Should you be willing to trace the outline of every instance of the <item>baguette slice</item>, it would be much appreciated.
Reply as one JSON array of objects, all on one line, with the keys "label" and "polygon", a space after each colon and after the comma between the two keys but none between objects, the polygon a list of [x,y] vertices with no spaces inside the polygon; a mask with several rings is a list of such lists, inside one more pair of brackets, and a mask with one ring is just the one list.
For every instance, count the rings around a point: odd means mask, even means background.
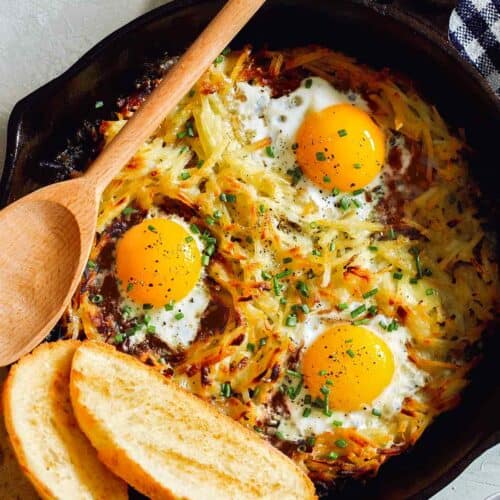
[{"label": "baguette slice", "polygon": [[128,355],[120,353],[110,346],[90,341],[82,344],[75,354],[71,371],[70,392],[74,411],[81,428],[98,451],[99,458],[116,474],[124,479],[142,493],[154,499],[178,498],[197,499],[248,499],[252,498],[309,499],[315,498],[314,486],[307,476],[289,459],[258,436],[150,368]]},{"label": "baguette slice", "polygon": [[3,404],[6,427],[15,453],[22,468],[42,498],[46,499],[97,500],[120,500],[129,498],[127,484],[112,474],[98,459],[96,452],[86,437],[79,429],[72,410],[69,392],[69,380],[72,358],[81,342],[68,340],[52,343],[46,343],[36,349],[12,368],[5,384],[3,394]]}]

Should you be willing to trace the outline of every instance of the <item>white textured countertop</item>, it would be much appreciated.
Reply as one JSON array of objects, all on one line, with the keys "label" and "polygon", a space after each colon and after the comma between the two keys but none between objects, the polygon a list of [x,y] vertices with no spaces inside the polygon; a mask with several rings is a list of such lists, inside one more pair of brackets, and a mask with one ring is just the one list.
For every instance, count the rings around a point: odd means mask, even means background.
[{"label": "white textured countertop", "polygon": [[[61,73],[85,52],[104,37],[130,20],[162,4],[165,0],[0,0],[0,158],[3,164],[7,119],[15,103],[33,90]],[[482,500],[496,493],[500,495],[500,444],[485,453],[475,461],[452,483],[433,498],[433,500]]]}]

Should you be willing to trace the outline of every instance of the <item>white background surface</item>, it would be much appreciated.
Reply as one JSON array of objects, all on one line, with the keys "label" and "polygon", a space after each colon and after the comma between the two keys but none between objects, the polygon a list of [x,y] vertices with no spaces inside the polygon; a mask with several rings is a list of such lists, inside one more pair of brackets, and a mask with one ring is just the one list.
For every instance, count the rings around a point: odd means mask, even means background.
[{"label": "white background surface", "polygon": [[[12,108],[19,99],[61,73],[84,53],[104,37],[130,20],[166,2],[162,0],[0,0],[0,157],[1,161],[0,170],[3,163],[7,119]],[[481,456],[464,471],[461,476],[432,499],[434,500],[482,500],[495,493],[500,493],[500,444]]]}]

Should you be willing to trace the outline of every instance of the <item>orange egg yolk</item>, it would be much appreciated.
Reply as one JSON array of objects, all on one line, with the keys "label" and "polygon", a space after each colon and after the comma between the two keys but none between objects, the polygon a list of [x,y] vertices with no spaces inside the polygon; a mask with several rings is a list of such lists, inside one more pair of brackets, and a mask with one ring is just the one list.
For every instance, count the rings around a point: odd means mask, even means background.
[{"label": "orange egg yolk", "polygon": [[309,113],[305,118],[296,136],[296,159],[304,174],[319,186],[330,190],[337,188],[344,192],[363,188],[373,180],[381,170],[385,157],[385,141],[383,133],[366,112],[350,104],[341,104],[329,107],[319,112]]},{"label": "orange egg yolk", "polygon": [[117,277],[121,281],[122,287],[133,301],[139,304],[150,304],[156,307],[162,306],[173,300],[178,301],[184,298],[193,288],[199,279],[201,271],[201,256],[197,244],[186,229],[181,225],[171,220],[160,218],[144,219],[144,221],[128,230],[118,242],[116,252],[116,263]]},{"label": "orange egg yolk", "polygon": [[359,410],[365,405],[369,405],[388,385],[392,378],[394,370],[394,359],[391,351],[383,340],[366,328],[344,324],[340,324],[323,332],[305,352],[303,357],[302,366],[306,387],[313,398],[328,398],[330,408],[342,411],[354,411]]}]

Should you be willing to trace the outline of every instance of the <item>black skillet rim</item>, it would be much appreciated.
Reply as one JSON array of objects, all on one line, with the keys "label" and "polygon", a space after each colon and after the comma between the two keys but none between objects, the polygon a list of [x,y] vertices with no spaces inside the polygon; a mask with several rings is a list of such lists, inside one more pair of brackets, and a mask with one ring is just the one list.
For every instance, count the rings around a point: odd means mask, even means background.
[{"label": "black skillet rim", "polygon": [[[79,73],[101,52],[115,41],[143,27],[159,17],[165,17],[183,9],[205,3],[211,0],[174,0],[169,3],[156,8],[131,21],[104,38],[83,55],[63,73],[37,89],[16,103],[9,117],[7,129],[7,138],[4,168],[0,180],[0,209],[6,205],[10,191],[13,174],[15,170],[20,140],[20,130],[23,115],[30,107],[31,103],[43,98],[43,96],[57,90],[58,86]],[[493,112],[500,118],[500,101],[476,69],[460,56],[448,40],[447,33],[441,33],[424,17],[416,13],[402,11],[397,5],[373,0],[349,0],[355,4],[359,4],[371,9],[381,16],[385,16],[415,31],[417,35],[430,41],[434,47],[452,60],[482,92],[493,108]],[[416,494],[413,498],[428,498],[450,482],[479,455],[488,448],[500,442],[500,430],[482,439],[464,456],[456,462],[440,477]]]}]

